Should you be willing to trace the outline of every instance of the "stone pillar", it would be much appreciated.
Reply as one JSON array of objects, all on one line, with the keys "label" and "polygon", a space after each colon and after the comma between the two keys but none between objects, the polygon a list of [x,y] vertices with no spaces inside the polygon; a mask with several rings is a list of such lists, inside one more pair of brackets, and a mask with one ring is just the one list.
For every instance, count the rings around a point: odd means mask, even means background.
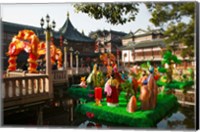
[{"label": "stone pillar", "polygon": [[73,66],[73,52],[71,50],[70,55],[70,67],[72,70]]},{"label": "stone pillar", "polygon": [[78,54],[76,54],[76,74],[78,74],[78,72],[79,60]]}]

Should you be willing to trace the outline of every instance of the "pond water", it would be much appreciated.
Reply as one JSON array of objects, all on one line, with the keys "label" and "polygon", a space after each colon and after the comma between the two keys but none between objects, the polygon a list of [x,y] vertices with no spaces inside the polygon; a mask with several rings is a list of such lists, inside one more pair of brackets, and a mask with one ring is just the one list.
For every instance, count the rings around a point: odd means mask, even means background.
[{"label": "pond water", "polygon": [[170,117],[167,117],[162,120],[157,124],[157,128],[160,129],[194,129],[195,127],[195,116],[194,112],[195,114],[194,108],[196,108],[192,106],[188,107],[186,106],[184,107],[180,106],[177,112],[173,113]]},{"label": "pond water", "polygon": [[[124,126],[120,126],[113,124],[101,123],[88,121],[86,117],[82,115],[78,115],[75,111],[76,103],[74,103],[74,106],[61,105],[57,107],[48,108],[44,108],[43,114],[43,125],[41,126],[37,124],[37,115],[38,111],[37,110],[34,114],[33,110],[32,112],[29,111],[25,113],[18,114],[7,116],[4,117],[4,125],[8,126],[8,125],[13,127],[14,126],[30,127],[39,127],[52,128],[50,127],[69,128],[91,128],[115,129],[122,129],[126,128],[131,129],[138,129],[136,128],[128,127]],[[156,125],[153,129],[166,130],[172,130],[176,129],[181,130],[194,130],[195,126],[195,118],[194,111],[195,107],[193,106],[188,106],[182,107],[184,106],[179,106],[177,110],[167,116],[158,123]],[[74,110],[72,115],[71,110]],[[73,115],[73,118],[71,118],[72,116]]]}]

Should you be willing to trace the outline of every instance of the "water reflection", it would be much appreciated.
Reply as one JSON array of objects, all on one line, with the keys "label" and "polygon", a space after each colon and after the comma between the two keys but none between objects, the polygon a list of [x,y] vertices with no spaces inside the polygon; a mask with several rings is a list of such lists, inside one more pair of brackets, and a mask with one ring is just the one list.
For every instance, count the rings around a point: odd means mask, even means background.
[{"label": "water reflection", "polygon": [[84,122],[79,125],[78,128],[109,128],[105,125],[93,122],[87,120],[87,121]]},{"label": "water reflection", "polygon": [[195,127],[194,109],[194,107],[192,106],[184,107],[180,106],[177,112],[174,113],[170,116],[165,118],[158,123],[157,126],[158,129],[194,129]]}]

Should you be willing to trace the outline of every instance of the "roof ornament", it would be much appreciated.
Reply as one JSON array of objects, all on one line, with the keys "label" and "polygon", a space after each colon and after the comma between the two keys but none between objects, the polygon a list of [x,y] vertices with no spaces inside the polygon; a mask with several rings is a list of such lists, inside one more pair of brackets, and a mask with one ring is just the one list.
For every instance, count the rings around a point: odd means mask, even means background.
[{"label": "roof ornament", "polygon": [[67,11],[67,18],[69,18],[69,11]]}]

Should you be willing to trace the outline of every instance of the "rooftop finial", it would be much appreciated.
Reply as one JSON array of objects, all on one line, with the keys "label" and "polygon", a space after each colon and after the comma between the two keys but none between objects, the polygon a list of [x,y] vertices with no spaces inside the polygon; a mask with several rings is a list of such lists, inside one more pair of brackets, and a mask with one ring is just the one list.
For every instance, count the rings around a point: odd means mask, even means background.
[{"label": "rooftop finial", "polygon": [[67,13],[67,18],[69,18],[69,10]]}]

